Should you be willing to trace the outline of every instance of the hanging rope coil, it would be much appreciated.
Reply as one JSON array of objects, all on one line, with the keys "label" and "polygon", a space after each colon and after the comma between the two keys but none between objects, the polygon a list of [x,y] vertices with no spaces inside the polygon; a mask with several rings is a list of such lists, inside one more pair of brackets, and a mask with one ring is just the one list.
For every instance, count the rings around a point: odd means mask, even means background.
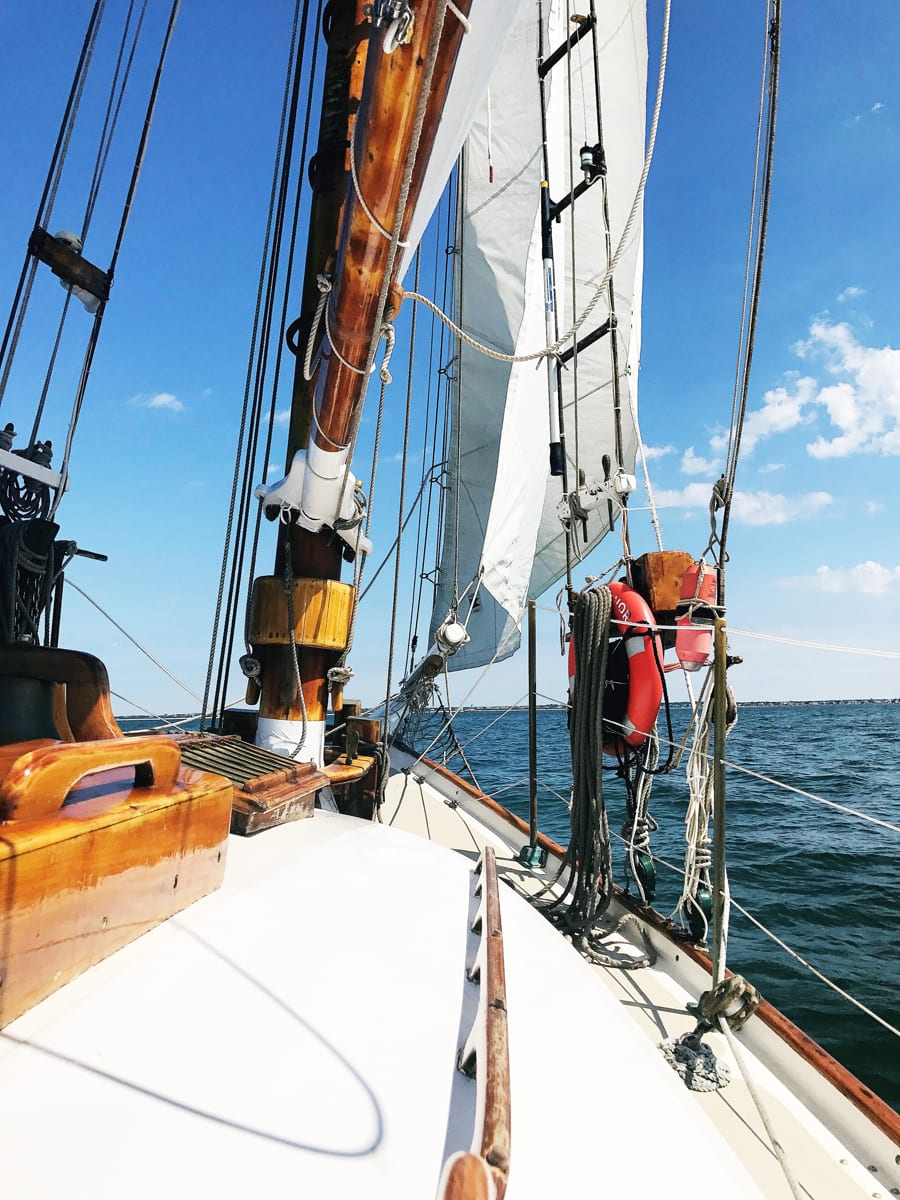
[{"label": "hanging rope coil", "polygon": [[41,643],[41,616],[48,613],[54,581],[54,540],[59,527],[52,522],[40,519],[0,524],[0,643],[9,644],[24,640]]},{"label": "hanging rope coil", "polygon": [[[544,906],[552,918],[573,935],[573,941],[581,949],[589,949],[593,928],[611,902],[613,891],[610,838],[602,784],[602,758],[604,737],[602,717],[612,602],[609,587],[600,587],[580,593],[575,602],[572,618],[572,635],[577,665],[570,717],[570,737],[573,772],[572,804],[570,814],[571,837],[558,878],[568,869],[568,878],[562,893]],[[561,907],[571,894],[569,904]]]}]

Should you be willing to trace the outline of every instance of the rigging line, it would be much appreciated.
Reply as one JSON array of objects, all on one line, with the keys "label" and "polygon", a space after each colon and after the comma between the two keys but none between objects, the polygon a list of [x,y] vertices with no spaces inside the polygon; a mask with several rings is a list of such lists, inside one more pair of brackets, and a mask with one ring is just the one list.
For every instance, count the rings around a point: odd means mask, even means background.
[{"label": "rigging line", "polygon": [[900,834],[900,827],[886,820],[872,816],[829,799],[817,795],[757,772],[749,768],[725,760],[725,765],[741,774],[754,778],[795,794],[807,799],[813,800],[870,824],[875,825],[896,833]]},{"label": "rigging line", "polygon": [[[36,229],[49,221],[59,184],[77,114],[79,109],[105,6],[105,0],[96,0],[88,25],[51,160],[35,220]],[[0,349],[0,360],[3,364],[3,371],[0,377],[0,406],[2,404],[32,291],[38,263],[27,247],[26,253]]]},{"label": "rigging line", "polygon": [[772,19],[767,30],[769,57],[769,100],[762,191],[761,195],[754,274],[738,416],[731,457],[726,469],[726,492],[719,543],[720,568],[718,578],[717,605],[724,608],[725,584],[726,546],[734,482],[740,450],[754,348],[762,281],[771,193],[777,113],[780,54],[780,0],[772,0]]},{"label": "rigging line", "polygon": [[745,636],[755,639],[806,648],[823,650],[838,653],[849,653],[889,659],[900,659],[900,651],[882,650],[874,648],[867,648],[816,642],[790,638],[758,632],[737,629],[729,626],[729,634]]},{"label": "rigging line", "polygon": [[[451,444],[453,439],[452,429],[455,423],[456,435],[455,458],[455,485],[453,499],[453,575],[452,608],[455,613],[459,601],[459,543],[461,504],[460,483],[461,479],[462,409],[462,362],[461,357],[454,377],[449,374],[447,380],[447,404],[451,414]],[[461,264],[465,249],[465,230],[462,215],[462,197],[465,193],[467,177],[470,167],[467,155],[461,167],[463,187],[457,191],[456,220],[456,241],[459,248],[459,260]],[[456,257],[451,266],[451,285],[461,320],[463,311],[463,278],[461,268],[457,277]],[[451,365],[456,349],[451,342]]]},{"label": "rigging line", "polygon": [[[823,983],[840,995],[860,1011],[894,1035],[900,1037],[900,1031],[875,1012],[842,988],[805,959],[730,895],[729,903],[766,936]],[[682,878],[685,873],[681,868],[651,850],[652,860]],[[612,836],[625,845],[626,839],[616,831],[612,831]]]},{"label": "rigging line", "polygon": [[405,293],[405,297],[430,309],[463,342],[489,358],[505,362],[526,362],[557,354],[568,341],[575,337],[602,297],[621,257],[630,244],[634,224],[639,213],[653,157],[664,88],[671,12],[671,0],[665,0],[664,22],[655,102],[643,168],[631,209],[614,255],[606,270],[596,285],[592,296],[585,308],[569,329],[552,345],[524,355],[509,355],[478,341],[455,323],[425,296],[415,293]]},{"label": "rigging line", "polygon": [[466,694],[461,702],[451,713],[447,720],[441,727],[438,733],[419,755],[410,766],[410,770],[422,761],[422,760],[452,725],[453,720],[464,708],[466,703],[495,663],[499,651],[495,650],[494,654],[485,666]]},{"label": "rigging line", "polygon": [[[165,62],[180,7],[180,0],[173,0],[160,52],[127,194],[113,252],[107,272],[107,279],[111,284],[137,188],[145,155]],[[66,489],[72,444],[80,415],[107,301],[100,304],[95,315],[74,403],[59,473],[60,484],[49,515],[53,518]]]},{"label": "rigging line", "polygon": [[156,659],[149,651],[130,634],[98,603],[94,600],[75,582],[68,578],[66,579],[67,586],[73,588],[106,618],[139,650],[156,666],[184,691],[199,703],[203,703],[200,696]]},{"label": "rigging line", "polygon": [[806,1188],[801,1188],[788,1161],[783,1145],[778,1137],[766,1107],[757,1088],[738,1042],[725,1015],[721,1014],[718,1018],[718,1024],[728,1043],[764,1127],[771,1146],[790,1190],[796,1200],[803,1200],[803,1196],[810,1196]]},{"label": "rigging line", "polygon": [[64,329],[72,295],[71,288],[67,288],[55,339],[51,352],[28,443],[29,448],[33,447],[37,439],[39,428],[46,402]]},{"label": "rigging line", "polygon": [[[382,280],[376,303],[375,316],[364,368],[367,376],[371,373],[382,332],[382,326],[396,261],[399,244],[417,156],[447,11],[447,0],[437,0],[433,26],[430,36],[404,169],[397,201],[397,209]],[[353,416],[347,461],[352,459],[362,418],[363,404],[359,403]],[[349,472],[346,472],[340,499],[337,507],[339,512],[349,481]]]},{"label": "rigging line", "polygon": [[[102,181],[111,144],[115,131],[137,44],[146,11],[147,0],[144,1],[114,112],[113,109],[118,81],[130,29],[134,3],[130,1],[122,35],[102,128],[80,236],[82,247],[87,236],[97,198]],[[67,289],[56,337],[51,353],[29,440],[29,448],[35,444],[47,398],[66,321],[70,309],[71,287]]]},{"label": "rigging line", "polygon": [[[759,175],[763,119],[765,110],[766,82],[768,63],[768,42],[764,37],[753,175],[747,240],[741,314],[739,326],[739,334],[728,441],[725,459],[726,464],[730,461],[737,413],[742,361],[745,347],[746,327],[746,316],[750,289],[754,236],[757,220],[757,206],[759,195]],[[770,19],[770,3],[766,3],[764,10],[767,31]]]},{"label": "rigging line", "polygon": [[[183,727],[187,724],[198,719],[198,714],[193,714],[175,721],[153,711],[110,688],[110,695],[126,704],[130,705],[160,724],[162,728],[184,731]],[[125,715],[115,720],[133,720],[138,718],[130,715]]]},{"label": "rigging line", "polygon": [[130,0],[122,35],[99,142],[98,150],[87,200],[81,234],[82,245],[86,240],[118,122],[121,108],[146,14],[148,0],[144,0],[134,34],[130,51],[120,85],[119,78],[134,9],[134,0]]},{"label": "rigging line", "polygon": [[731,903],[743,916],[816,977],[862,1012],[895,1036],[900,1038],[900,1030],[854,997],[825,975],[788,945],[736,901],[731,897]]},{"label": "rigging line", "polygon": [[[417,324],[417,310],[413,309],[409,340],[408,372],[400,482],[397,506],[397,526],[395,564],[385,688],[385,715],[389,713],[392,674],[398,613],[401,565],[402,536],[405,523],[403,519],[408,461]],[[418,288],[421,262],[421,250],[417,249],[415,257],[415,283]],[[384,742],[387,753],[387,737]]]},{"label": "rigging line", "polygon": [[[416,497],[413,500],[401,528],[401,532],[405,531],[406,527],[414,514],[418,510],[421,516],[421,500],[424,490],[434,479],[431,473],[423,479]],[[374,574],[369,580],[359,596],[360,603],[374,584],[389,560],[397,543],[397,538],[395,537]]]},{"label": "rigging line", "polygon": [[246,437],[261,312],[267,274],[267,267],[278,188],[278,176],[291,91],[291,81],[295,53],[300,0],[296,0],[295,5],[275,157],[267,214],[250,342],[250,350],[245,377],[240,424],[236,451],[231,493],[227,511],[226,526],[216,605],[212,631],[202,713],[208,713],[208,701],[214,669],[228,565],[232,542],[237,499]]},{"label": "rigging line", "polygon": [[[406,645],[410,658],[407,671],[412,670],[413,642],[417,637],[425,581],[424,576],[428,537],[430,529],[431,495],[429,491],[428,503],[418,507],[418,516],[415,545],[416,553],[414,568],[414,599],[410,606]],[[435,474],[436,436],[437,424],[435,420],[431,467],[426,470],[425,465],[429,460],[428,451],[428,438],[431,427],[431,408],[433,398],[437,409],[439,397],[432,395],[436,321],[432,315],[429,330],[429,344],[425,414],[423,424],[422,451],[422,486],[416,499],[417,503],[428,481],[434,482],[439,478]],[[432,265],[432,285],[436,289],[439,255],[438,239],[435,237]]]},{"label": "rigging line", "polygon": [[469,747],[485,733],[517,707],[527,698],[529,692],[526,692],[490,722],[466,741],[461,743],[457,743],[458,749],[449,757],[453,758],[457,752],[460,752]]},{"label": "rigging line", "polygon": [[[270,267],[271,283],[271,301],[266,308],[264,342],[265,364],[258,380],[257,424],[248,451],[248,476],[257,458],[265,371],[267,367],[271,343],[271,320],[279,284],[278,275],[284,235],[284,214],[290,189],[292,167],[295,157],[293,149],[301,79],[305,61],[306,32],[309,6],[305,4],[297,41],[302,50],[296,62],[286,137],[288,149],[283,158],[276,230]],[[276,344],[276,350],[263,459],[258,477],[265,479],[268,475],[275,424],[277,394],[285,349],[285,333],[299,222],[302,189],[297,186],[288,240],[288,257],[281,283],[282,301]],[[244,494],[244,528],[240,541],[240,571],[247,577],[244,634],[245,645],[263,514],[261,505],[256,506],[249,560],[246,554],[246,536],[252,508],[252,483],[247,482]],[[299,158],[300,163],[306,162],[314,86],[320,39],[314,37]],[[238,600],[236,587],[234,608],[230,617],[228,636],[224,638],[226,667],[221,692],[223,699],[227,692],[238,620]],[[322,0],[319,0],[316,21],[321,22]],[[305,713],[305,702],[298,684],[302,708]],[[291,553],[286,543],[285,554]]]},{"label": "rigging line", "polygon": [[113,278],[117,261],[132,208],[145,157],[151,127],[157,101],[163,70],[180,8],[180,0],[173,0],[148,102],[144,123],[133,168],[122,216],[111,260],[107,273],[110,284]]}]

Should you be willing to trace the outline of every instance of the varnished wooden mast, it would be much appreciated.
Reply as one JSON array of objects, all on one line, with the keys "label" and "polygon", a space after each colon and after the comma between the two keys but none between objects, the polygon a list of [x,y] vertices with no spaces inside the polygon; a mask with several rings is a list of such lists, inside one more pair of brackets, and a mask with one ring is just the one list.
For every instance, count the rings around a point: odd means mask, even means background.
[{"label": "varnished wooden mast", "polygon": [[[333,169],[335,146],[327,144],[345,127],[352,133],[360,192],[382,230],[372,223],[347,172],[350,155],[314,198],[301,318],[288,461],[305,445],[308,456],[335,454],[350,443],[368,379],[351,367],[364,368],[374,330],[380,322],[379,301],[390,264],[390,242],[382,231],[394,228],[439,0],[417,0],[411,40],[388,54],[383,51],[384,30],[370,28],[356,0],[337,1],[333,6],[319,154],[326,151],[316,170]],[[406,240],[464,31],[461,21],[448,13],[442,34],[399,238]],[[259,646],[253,641],[262,664],[260,718],[296,722],[302,717],[290,644]],[[318,580],[338,590],[343,544],[328,527],[314,533],[291,524],[288,534],[292,573],[297,580]],[[327,674],[341,651],[309,642],[299,650],[300,673],[308,721],[324,722],[328,704]],[[333,276],[328,325],[337,353],[323,337],[323,355],[310,389],[301,375],[312,311],[318,298],[316,275],[327,271]],[[279,604],[274,594],[284,573],[284,540],[280,538],[275,579],[257,581],[257,604]],[[345,183],[336,248],[334,238],[342,173]],[[364,62],[365,68],[355,120],[356,96]],[[391,271],[393,284],[399,262],[398,254]],[[456,6],[467,15],[469,1]]]}]

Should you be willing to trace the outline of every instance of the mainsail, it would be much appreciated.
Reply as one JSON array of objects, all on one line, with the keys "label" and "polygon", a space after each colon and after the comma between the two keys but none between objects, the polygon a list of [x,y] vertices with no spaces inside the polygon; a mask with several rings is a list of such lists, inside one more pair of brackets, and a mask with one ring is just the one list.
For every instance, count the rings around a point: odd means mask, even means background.
[{"label": "mainsail", "polygon": [[[461,166],[459,236],[459,314],[462,326],[480,341],[508,354],[524,355],[545,346],[542,256],[541,183],[547,173],[551,198],[560,210],[553,226],[558,329],[567,331],[593,298],[628,219],[643,167],[647,52],[645,2],[601,6],[584,30],[567,22],[565,3],[523,4],[491,80],[489,95],[466,143]],[[565,531],[559,515],[562,483],[548,472],[549,424],[546,360],[508,363],[461,346],[448,463],[449,490],[441,562],[431,633],[454,611],[467,626],[470,639],[449,661],[453,670],[474,667],[512,654],[519,645],[521,617],[527,599],[541,594],[566,573]],[[570,489],[633,469],[636,446],[636,376],[638,365],[642,246],[639,220],[614,273],[612,306],[606,291],[578,332],[579,351],[564,347],[561,385]],[[576,525],[574,545],[584,555],[610,530],[609,508],[604,502]],[[580,164],[580,147],[602,149],[607,171],[569,205],[567,199],[585,177]],[[540,92],[530,65],[541,59],[547,65],[558,47],[564,51],[545,72],[546,165],[543,148]],[[591,339],[611,317],[612,331]]]}]

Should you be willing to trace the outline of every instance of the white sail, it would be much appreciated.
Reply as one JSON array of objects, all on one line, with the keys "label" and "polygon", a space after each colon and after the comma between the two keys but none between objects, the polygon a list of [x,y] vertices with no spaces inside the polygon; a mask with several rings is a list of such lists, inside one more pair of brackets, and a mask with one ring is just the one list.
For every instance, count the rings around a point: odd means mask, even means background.
[{"label": "white sail", "polygon": [[[450,482],[441,569],[432,622],[433,632],[458,600],[460,619],[467,623],[470,640],[450,661],[451,668],[464,669],[508,656],[519,645],[521,616],[527,597],[539,595],[565,574],[565,539],[557,508],[562,498],[561,479],[549,476],[548,387],[546,361],[509,364],[462,346],[448,470]],[[537,5],[524,5],[508,38],[484,105],[466,144],[462,175],[460,310],[462,325],[479,340],[507,353],[524,354],[545,346],[540,199],[543,163],[539,91],[528,65],[539,57]],[[600,6],[596,31],[589,32],[546,74],[549,192],[557,203],[584,179],[578,150],[599,140],[593,56],[597,45],[611,245],[615,251],[638,188],[644,153],[647,46],[644,0]],[[609,455],[612,469],[633,470],[636,441],[634,413],[639,344],[641,238],[640,221],[614,275],[622,454],[616,454],[612,341],[606,334],[566,364],[562,384],[570,487],[583,471],[588,482],[603,478],[602,456]],[[608,263],[602,182],[597,180],[553,226],[560,331],[565,331],[591,300]],[[544,60],[577,28],[566,24],[565,4],[545,3]],[[606,504],[589,516],[586,542],[579,521],[578,550],[583,554],[609,531]],[[610,317],[605,293],[578,334],[581,341]]]}]

